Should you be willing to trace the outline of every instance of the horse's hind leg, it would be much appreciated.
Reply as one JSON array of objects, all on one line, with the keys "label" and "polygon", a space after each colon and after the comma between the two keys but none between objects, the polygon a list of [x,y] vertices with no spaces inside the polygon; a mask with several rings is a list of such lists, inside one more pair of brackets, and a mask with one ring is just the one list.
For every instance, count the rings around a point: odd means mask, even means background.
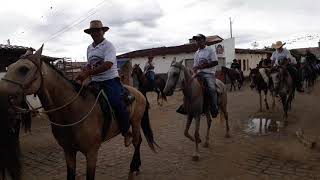
[{"label": "horse's hind leg", "polygon": [[76,172],[76,151],[74,151],[68,152],[66,151],[64,152],[67,166],[67,180],[75,180]]},{"label": "horse's hind leg", "polygon": [[[226,127],[226,131],[225,138],[230,138],[231,137],[229,131],[230,130],[228,117],[228,113],[226,107],[227,109],[226,104],[225,106],[221,108],[221,111],[225,119]],[[221,117],[221,114],[220,115]]]},{"label": "horse's hind leg", "polygon": [[209,113],[206,113],[207,123],[207,127],[206,140],[203,146],[203,147],[207,147],[205,148],[209,147],[209,144],[210,130],[212,122],[212,120]]},{"label": "horse's hind leg", "polygon": [[95,174],[97,158],[98,152],[98,147],[97,149],[93,149],[93,150],[86,154],[87,166],[87,171],[86,180],[94,180],[95,178]]},{"label": "horse's hind leg", "polygon": [[266,109],[269,110],[269,107],[267,99],[267,92],[269,91],[265,90],[264,93],[265,97],[264,95],[265,106],[266,104]]},{"label": "horse's hind leg", "polygon": [[195,135],[194,133],[195,141],[195,151],[192,158],[194,162],[195,161],[198,161],[199,159],[199,143],[201,143],[200,134],[199,136],[200,122],[200,116],[196,116],[198,117],[195,117],[195,123],[196,121],[195,130]]},{"label": "horse's hind leg", "polygon": [[134,154],[130,165],[130,170],[128,178],[128,180],[133,180],[134,178],[134,172],[135,174],[136,172],[137,176],[140,171],[141,161],[140,152],[140,148],[142,140],[141,135],[139,135],[139,140],[137,144],[134,144],[134,148],[135,148]]},{"label": "horse's hind leg", "polygon": [[184,135],[192,141],[194,141],[194,138],[189,134],[189,130],[192,122],[193,117],[190,115],[188,115],[187,120],[186,127],[185,128]]}]

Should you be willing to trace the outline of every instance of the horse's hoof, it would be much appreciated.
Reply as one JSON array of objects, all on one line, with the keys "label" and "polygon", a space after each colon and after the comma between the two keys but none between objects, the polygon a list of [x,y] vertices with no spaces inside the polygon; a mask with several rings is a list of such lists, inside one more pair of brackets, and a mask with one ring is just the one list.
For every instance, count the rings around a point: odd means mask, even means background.
[{"label": "horse's hoof", "polygon": [[192,161],[199,161],[199,155],[195,155],[192,157]]},{"label": "horse's hoof", "polygon": [[225,137],[226,138],[231,138],[230,134],[226,134]]},{"label": "horse's hoof", "polygon": [[207,142],[206,141],[203,145],[204,148],[208,148],[209,147],[209,143]]}]

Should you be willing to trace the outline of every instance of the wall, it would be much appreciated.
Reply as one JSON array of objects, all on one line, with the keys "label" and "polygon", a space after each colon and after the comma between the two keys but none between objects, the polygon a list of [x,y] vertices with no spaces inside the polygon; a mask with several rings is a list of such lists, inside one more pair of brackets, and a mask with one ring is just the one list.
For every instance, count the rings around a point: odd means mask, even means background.
[{"label": "wall", "polygon": [[[250,68],[256,68],[259,63],[261,59],[262,58],[266,58],[267,56],[267,54],[236,54],[236,58],[237,60],[241,60],[241,70],[243,71],[244,75],[244,76],[248,76],[250,72]],[[244,69],[243,63],[244,59],[246,63],[246,67]]]}]

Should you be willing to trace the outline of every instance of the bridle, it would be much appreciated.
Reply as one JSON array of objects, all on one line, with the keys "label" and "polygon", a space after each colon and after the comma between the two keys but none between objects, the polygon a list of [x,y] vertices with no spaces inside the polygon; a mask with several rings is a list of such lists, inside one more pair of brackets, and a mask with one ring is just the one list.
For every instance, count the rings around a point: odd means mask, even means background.
[{"label": "bridle", "polygon": [[36,68],[32,73],[30,77],[25,79],[21,82],[6,78],[3,78],[1,79],[7,82],[18,86],[22,89],[23,95],[25,95],[25,91],[32,85],[32,83],[38,79],[37,74],[39,71],[41,81],[40,82],[39,88],[37,90],[35,94],[37,94],[40,90],[43,84],[43,75],[41,71],[41,64],[39,65],[33,61],[29,59],[25,59],[23,60],[27,60],[31,62],[35,65]]}]

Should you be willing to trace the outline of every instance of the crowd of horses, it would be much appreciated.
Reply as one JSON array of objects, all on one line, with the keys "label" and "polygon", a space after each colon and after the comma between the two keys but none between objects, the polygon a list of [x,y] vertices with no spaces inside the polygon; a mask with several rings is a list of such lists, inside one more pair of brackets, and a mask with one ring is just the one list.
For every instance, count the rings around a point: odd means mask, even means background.
[{"label": "crowd of horses", "polygon": [[[21,170],[19,140],[20,125],[22,124],[29,132],[31,124],[31,114],[37,112],[29,110],[24,94],[38,94],[44,109],[48,113],[54,136],[64,151],[67,165],[67,180],[74,180],[76,176],[76,153],[79,151],[87,157],[87,180],[94,180],[98,149],[103,142],[114,137],[120,133],[118,123],[109,119],[107,134],[103,134],[105,123],[100,107],[96,105],[98,97],[94,96],[88,89],[77,88],[56,69],[48,64],[40,61],[41,47],[35,54],[27,53],[13,65],[8,68],[8,72],[0,83],[0,112],[2,121],[0,123],[0,180],[8,176],[15,180],[21,180]],[[134,173],[138,173],[141,165],[140,148],[142,138],[140,134],[140,127],[144,133],[149,146],[154,152],[156,146],[149,120],[149,104],[146,96],[147,92],[154,91],[158,94],[157,99],[158,105],[163,105],[163,101],[167,101],[167,96],[171,96],[179,84],[184,96],[182,103],[186,111],[186,124],[184,135],[196,144],[192,160],[199,161],[199,144],[201,140],[199,133],[201,115],[205,115],[207,119],[207,129],[204,147],[209,147],[210,130],[212,119],[209,109],[211,104],[206,99],[207,92],[203,83],[193,76],[191,71],[180,62],[173,61],[169,69],[167,81],[156,75],[155,88],[150,88],[150,82],[144,74],[138,64],[133,66],[132,75],[140,81],[138,89],[127,87],[131,95],[135,97],[135,101],[129,105],[131,114],[131,122],[133,133],[133,143],[135,150],[130,166],[129,179],[134,179]],[[265,95],[265,106],[269,109],[267,98],[268,91],[272,95],[274,108],[276,98],[280,97],[283,105],[284,115],[284,121],[287,122],[288,113],[295,93],[295,88],[291,77],[284,65],[270,69],[269,77],[272,84],[265,83],[258,68],[250,69],[250,88],[254,88],[260,93],[260,111],[262,111],[262,91]],[[220,118],[225,120],[226,132],[225,137],[229,139],[229,122],[227,106],[227,89],[225,84],[217,78],[216,83]],[[320,72],[320,63],[316,61],[306,61],[299,69],[307,87],[313,86]],[[236,85],[240,89],[244,82],[243,74],[239,74],[228,68],[222,68],[222,71],[230,81],[230,90],[236,90]],[[197,125],[193,136],[189,134],[189,129],[193,119]],[[8,92],[21,95],[8,96]],[[78,113],[84,111],[84,115]],[[90,110],[87,109],[90,104]]]}]

